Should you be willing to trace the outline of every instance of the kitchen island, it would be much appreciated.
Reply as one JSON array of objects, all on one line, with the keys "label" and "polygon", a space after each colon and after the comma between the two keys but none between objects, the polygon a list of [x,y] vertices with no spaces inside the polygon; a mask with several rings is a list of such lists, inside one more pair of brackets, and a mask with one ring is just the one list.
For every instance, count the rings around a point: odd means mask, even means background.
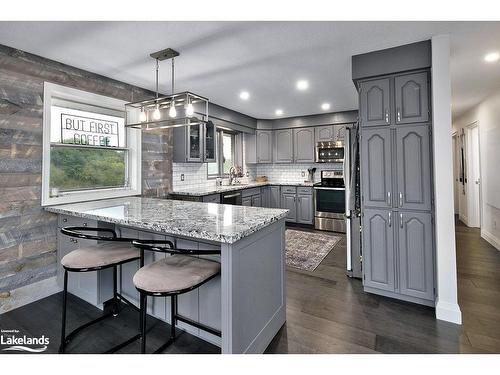
[{"label": "kitchen island", "polygon": [[[220,248],[221,256],[206,255],[206,257],[221,262],[221,275],[199,288],[179,297],[179,312],[191,319],[221,330],[222,339],[179,322],[177,326],[221,347],[222,353],[262,353],[285,321],[285,218],[287,210],[180,201],[176,200],[133,197],[129,197],[45,207],[47,211],[59,214],[59,227],[71,225],[84,226],[114,227],[122,236],[144,239],[169,239],[179,248],[211,249]],[[99,307],[112,296],[112,276],[109,269],[96,272],[76,275],[79,279],[69,283],[69,291]],[[132,284],[132,278],[138,267],[138,263],[123,264],[119,285],[122,294],[138,303],[138,294]],[[169,297],[153,298],[148,308],[148,313],[169,323]],[[58,233],[58,259],[79,246],[87,245],[92,241],[86,240],[78,242]],[[146,263],[167,255],[156,253],[149,253]]]}]

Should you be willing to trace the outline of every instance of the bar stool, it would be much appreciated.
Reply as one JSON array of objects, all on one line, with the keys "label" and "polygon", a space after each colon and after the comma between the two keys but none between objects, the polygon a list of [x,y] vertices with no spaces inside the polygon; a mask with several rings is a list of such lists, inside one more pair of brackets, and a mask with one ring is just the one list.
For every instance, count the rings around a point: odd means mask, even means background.
[{"label": "bar stool", "polygon": [[[171,320],[170,336],[169,340],[157,349],[154,353],[160,353],[175,341],[175,324],[180,321],[215,335],[221,337],[220,331],[178,314],[177,307],[177,299],[178,295],[194,290],[220,274],[220,263],[214,261],[193,257],[197,255],[220,254],[220,250],[196,250],[175,248],[172,242],[167,240],[134,240],[133,245],[140,249],[142,267],[136,272],[133,278],[134,285],[140,294],[141,328],[141,353],[145,354],[146,343],[147,296],[171,296],[171,310],[170,314]],[[165,258],[143,266],[145,250],[170,254],[172,255]]]},{"label": "bar stool", "polygon": [[[62,316],[61,343],[58,353],[64,353],[67,345],[76,335],[86,328],[107,318],[113,316],[117,316],[119,312],[119,301],[122,301],[139,312],[139,309],[117,291],[117,266],[135,260],[140,259],[140,252],[131,244],[134,239],[118,237],[113,229],[106,228],[84,227],[65,227],[61,229],[61,233],[68,236],[83,239],[95,240],[105,242],[92,246],[82,247],[71,252],[66,255],[60,260],[64,270],[63,307]],[[98,318],[80,326],[66,336],[66,321],[67,299],[68,272],[88,272],[106,269],[112,267],[113,269],[113,307],[111,312],[104,314]],[[139,333],[126,341],[105,352],[111,353],[128,345],[139,338]],[[109,235],[90,234],[86,232],[106,233]]]}]

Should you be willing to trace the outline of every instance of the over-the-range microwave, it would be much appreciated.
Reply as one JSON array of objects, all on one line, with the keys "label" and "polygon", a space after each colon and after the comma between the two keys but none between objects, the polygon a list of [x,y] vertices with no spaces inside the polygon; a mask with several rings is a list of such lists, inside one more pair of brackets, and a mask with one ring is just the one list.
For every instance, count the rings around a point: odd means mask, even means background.
[{"label": "over-the-range microwave", "polygon": [[344,162],[344,147],[343,143],[339,142],[317,142],[316,147],[316,154],[315,161],[318,162],[330,163],[335,162]]}]

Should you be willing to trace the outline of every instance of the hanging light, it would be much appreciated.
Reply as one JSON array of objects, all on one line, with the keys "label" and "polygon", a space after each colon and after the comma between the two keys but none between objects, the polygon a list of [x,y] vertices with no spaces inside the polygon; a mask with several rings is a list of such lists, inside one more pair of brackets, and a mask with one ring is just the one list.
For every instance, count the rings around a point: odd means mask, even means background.
[{"label": "hanging light", "polygon": [[175,107],[175,103],[174,100],[172,100],[169,111],[169,117],[174,118],[178,115],[177,114]]},{"label": "hanging light", "polygon": [[141,111],[139,116],[139,120],[140,122],[144,122],[147,121],[147,116],[145,112],[143,107],[141,107]]},{"label": "hanging light", "polygon": [[160,120],[161,116],[160,109],[159,110],[159,105],[157,104],[155,109],[153,113],[153,119],[156,120]]},{"label": "hanging light", "polygon": [[185,106],[185,112],[186,116],[191,117],[194,115],[194,107],[192,103],[190,101],[188,97],[187,104]]}]

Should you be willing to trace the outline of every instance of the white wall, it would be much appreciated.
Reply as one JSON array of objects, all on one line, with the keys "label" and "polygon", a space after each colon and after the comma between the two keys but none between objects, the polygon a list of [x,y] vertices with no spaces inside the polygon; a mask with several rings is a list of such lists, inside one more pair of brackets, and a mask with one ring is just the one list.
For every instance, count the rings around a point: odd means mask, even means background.
[{"label": "white wall", "polygon": [[[482,184],[481,185],[481,195],[482,199],[481,208],[481,236],[498,249],[500,250],[500,205],[498,202],[500,194],[498,191],[500,188],[500,165],[498,162],[500,159],[500,89],[499,91],[485,99],[478,105],[453,121],[453,129],[460,134],[463,128],[477,121],[479,130],[481,173]],[[460,194],[460,214],[467,216],[467,207],[464,194]]]},{"label": "white wall", "polygon": [[457,292],[457,278],[454,213],[453,178],[451,107],[450,49],[450,35],[440,35],[432,38],[432,74],[433,146],[434,186],[435,215],[434,219],[435,227],[437,295],[436,302],[436,317],[439,319],[461,324],[461,312],[458,305]]}]

